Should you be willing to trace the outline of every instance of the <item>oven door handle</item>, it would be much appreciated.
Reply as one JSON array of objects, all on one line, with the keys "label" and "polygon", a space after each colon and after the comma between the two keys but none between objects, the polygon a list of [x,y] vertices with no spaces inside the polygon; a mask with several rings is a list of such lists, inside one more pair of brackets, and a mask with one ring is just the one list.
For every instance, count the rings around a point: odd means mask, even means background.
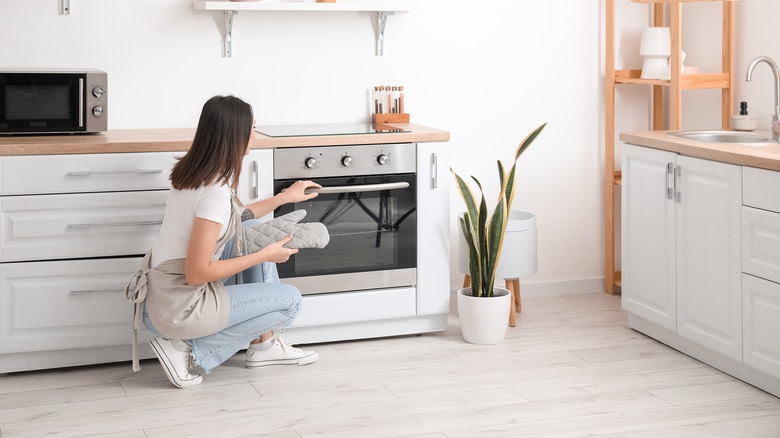
[{"label": "oven door handle", "polygon": [[387,183],[364,185],[333,186],[320,188],[308,189],[304,192],[307,194],[311,193],[326,194],[347,193],[366,192],[370,192],[386,190],[404,189],[409,187],[409,182],[397,182],[395,183]]}]

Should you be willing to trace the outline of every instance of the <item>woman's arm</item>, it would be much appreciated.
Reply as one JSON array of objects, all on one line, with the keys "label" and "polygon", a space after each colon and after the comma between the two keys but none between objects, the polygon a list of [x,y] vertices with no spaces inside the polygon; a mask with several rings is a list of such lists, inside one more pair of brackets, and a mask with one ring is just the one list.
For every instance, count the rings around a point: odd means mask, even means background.
[{"label": "woman's arm", "polygon": [[297,181],[289,187],[273,197],[256,202],[247,206],[253,213],[255,217],[261,217],[273,211],[277,208],[285,204],[304,201],[318,196],[316,192],[306,194],[305,190],[311,188],[320,188],[320,185],[311,181]]},{"label": "woman's arm", "polygon": [[263,262],[269,262],[282,263],[287,261],[291,255],[297,253],[298,249],[291,249],[282,246],[291,240],[292,236],[288,236],[281,240],[267,246],[258,252],[239,257],[223,260],[211,260],[215,250],[218,237],[222,225],[216,222],[201,218],[195,218],[188,245],[184,268],[186,281],[191,285],[198,285],[213,281],[221,280]]}]

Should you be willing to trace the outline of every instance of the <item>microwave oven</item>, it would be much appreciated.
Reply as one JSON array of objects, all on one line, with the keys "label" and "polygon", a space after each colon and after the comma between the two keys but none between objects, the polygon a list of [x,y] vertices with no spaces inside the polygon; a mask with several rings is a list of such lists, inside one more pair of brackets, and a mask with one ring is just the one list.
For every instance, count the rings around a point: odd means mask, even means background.
[{"label": "microwave oven", "polygon": [[99,133],[107,130],[107,73],[99,70],[0,70],[0,134],[50,134],[73,133]]}]

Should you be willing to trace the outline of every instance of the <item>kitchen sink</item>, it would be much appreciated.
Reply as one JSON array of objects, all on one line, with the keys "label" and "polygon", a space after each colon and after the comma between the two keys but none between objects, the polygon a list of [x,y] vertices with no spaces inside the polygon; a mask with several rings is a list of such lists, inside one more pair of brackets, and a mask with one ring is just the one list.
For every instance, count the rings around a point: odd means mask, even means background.
[{"label": "kitchen sink", "polygon": [[687,131],[677,131],[668,133],[667,136],[673,138],[698,141],[709,143],[722,143],[748,145],[760,146],[774,144],[779,142],[773,141],[769,133],[741,131],[711,130],[689,130]]}]

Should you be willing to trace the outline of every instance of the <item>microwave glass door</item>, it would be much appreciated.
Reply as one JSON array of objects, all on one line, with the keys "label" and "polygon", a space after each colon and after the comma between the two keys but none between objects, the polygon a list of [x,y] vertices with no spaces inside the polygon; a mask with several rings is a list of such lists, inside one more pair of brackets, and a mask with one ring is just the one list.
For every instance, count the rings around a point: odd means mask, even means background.
[{"label": "microwave glass door", "polygon": [[15,132],[70,132],[84,130],[83,110],[84,74],[47,74],[5,73],[0,76],[0,101],[4,103],[0,109],[0,131]]}]

